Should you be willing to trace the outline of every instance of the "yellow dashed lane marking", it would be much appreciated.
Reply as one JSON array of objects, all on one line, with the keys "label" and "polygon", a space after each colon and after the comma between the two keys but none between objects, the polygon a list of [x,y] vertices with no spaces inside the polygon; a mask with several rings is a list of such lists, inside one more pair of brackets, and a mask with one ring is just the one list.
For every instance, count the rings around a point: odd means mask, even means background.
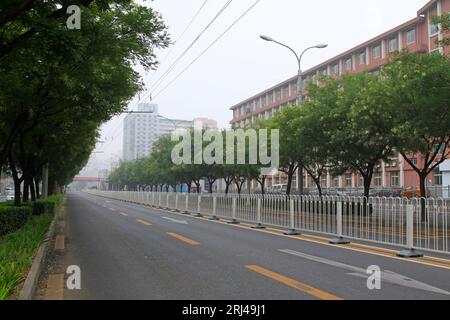
[{"label": "yellow dashed lane marking", "polygon": [[58,235],[56,236],[55,245],[55,250],[64,250],[65,248],[65,239],[64,235]]},{"label": "yellow dashed lane marking", "polygon": [[136,219],[136,223],[137,222],[144,225],[149,226],[153,225],[149,222],[144,220],[138,219]]},{"label": "yellow dashed lane marking", "polygon": [[[357,252],[379,256],[411,263],[447,269],[450,269],[450,260],[434,257],[427,256],[423,258],[408,259],[396,257],[398,251],[379,247],[355,243],[343,246],[338,246],[329,244],[329,239],[327,238],[311,235],[289,236],[283,235],[283,230],[273,228],[269,228],[262,230],[249,229],[255,232],[264,233],[299,240],[342,249],[343,250],[349,250]],[[251,226],[250,224],[230,225],[222,221],[210,221],[206,218],[191,217],[189,218],[205,221],[209,223],[213,222],[214,223],[225,225],[229,227],[239,228],[248,230]],[[153,209],[155,210],[169,213],[180,216],[185,216],[184,214],[162,209]],[[136,206],[148,209],[148,206],[146,206],[135,204]]]},{"label": "yellow dashed lane marking", "polygon": [[322,300],[344,300],[341,298],[326,292],[310,286],[299,282],[295,280],[282,275],[261,267],[254,265],[249,265],[245,267],[253,271],[265,276],[271,279],[298,290],[306,293]]},{"label": "yellow dashed lane marking", "polygon": [[48,276],[47,286],[45,294],[45,300],[63,300],[64,284],[64,274],[53,274]]},{"label": "yellow dashed lane marking", "polygon": [[168,233],[166,234],[177,239],[188,244],[193,245],[199,245],[200,243],[196,241],[190,239],[175,233]]}]

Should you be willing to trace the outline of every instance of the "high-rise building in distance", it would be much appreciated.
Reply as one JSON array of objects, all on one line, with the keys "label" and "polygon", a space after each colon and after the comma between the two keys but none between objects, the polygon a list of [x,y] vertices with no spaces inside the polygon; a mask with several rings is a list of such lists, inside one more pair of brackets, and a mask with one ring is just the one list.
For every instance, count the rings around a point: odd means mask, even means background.
[{"label": "high-rise building in distance", "polygon": [[153,145],[161,136],[169,134],[178,129],[192,129],[200,126],[204,128],[217,128],[217,121],[205,118],[199,118],[192,120],[169,119],[158,114],[158,104],[143,103],[138,105],[138,109],[137,113],[128,114],[124,120],[123,149],[123,160],[130,161],[146,157],[152,153]]}]

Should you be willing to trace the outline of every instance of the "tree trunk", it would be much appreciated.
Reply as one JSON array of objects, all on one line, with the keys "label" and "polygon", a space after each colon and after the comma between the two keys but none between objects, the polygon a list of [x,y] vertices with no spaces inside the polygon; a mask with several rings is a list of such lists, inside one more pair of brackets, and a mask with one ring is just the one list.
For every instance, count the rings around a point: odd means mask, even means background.
[{"label": "tree trunk", "polygon": [[213,185],[216,181],[218,179],[213,178],[215,179],[208,179],[209,187],[209,193],[212,194],[213,194]]},{"label": "tree trunk", "polygon": [[194,181],[195,185],[196,185],[197,193],[200,194],[200,187],[201,189],[200,181]]},{"label": "tree trunk", "polygon": [[35,178],[34,183],[35,183],[35,187],[36,199],[39,199],[40,197],[39,181],[37,178]]},{"label": "tree trunk", "polygon": [[372,167],[368,168],[366,174],[363,174],[364,189],[363,206],[363,214],[366,215],[370,213],[370,207],[368,211],[368,200],[370,196],[370,188],[372,180],[374,167],[373,165]]},{"label": "tree trunk", "polygon": [[212,194],[213,194],[213,186],[211,182],[209,182],[209,193]]},{"label": "tree trunk", "polygon": [[420,192],[421,200],[420,198],[421,212],[421,218],[422,222],[426,222],[427,221],[426,202],[426,177],[427,177],[426,173],[422,172],[419,174],[420,186]]},{"label": "tree trunk", "polygon": [[268,176],[262,176],[261,178],[257,180],[261,187],[261,192],[264,197],[265,194],[265,184],[267,177]]},{"label": "tree trunk", "polygon": [[371,180],[372,180],[370,176],[363,176],[364,184],[364,198],[367,199],[370,197],[370,190]]},{"label": "tree trunk", "polygon": [[288,180],[286,193],[288,196],[291,195],[292,185],[293,177],[295,173],[295,168],[291,166],[288,173]]},{"label": "tree trunk", "polygon": [[10,153],[8,157],[10,169],[13,177],[14,183],[15,197],[14,202],[15,206],[20,206],[21,204],[21,185],[23,181],[24,177],[18,178],[18,174],[14,161],[12,157],[12,153]]},{"label": "tree trunk", "polygon": [[30,180],[27,176],[24,180],[23,195],[23,201],[25,202],[29,201],[29,194],[30,184]]},{"label": "tree trunk", "polygon": [[238,195],[241,195],[242,191],[243,185],[245,182],[245,180],[242,181],[235,179],[235,183],[238,190]]},{"label": "tree trunk", "polygon": [[36,195],[34,182],[33,178],[31,178],[30,183],[30,191],[31,201],[35,202],[36,200]]},{"label": "tree trunk", "polygon": [[21,186],[22,182],[15,179],[14,184],[15,194],[14,205],[18,207],[19,206],[21,205]]},{"label": "tree trunk", "polygon": [[233,178],[226,178],[224,179],[226,184],[225,194],[228,195],[229,193],[230,188],[232,183],[233,183]]}]

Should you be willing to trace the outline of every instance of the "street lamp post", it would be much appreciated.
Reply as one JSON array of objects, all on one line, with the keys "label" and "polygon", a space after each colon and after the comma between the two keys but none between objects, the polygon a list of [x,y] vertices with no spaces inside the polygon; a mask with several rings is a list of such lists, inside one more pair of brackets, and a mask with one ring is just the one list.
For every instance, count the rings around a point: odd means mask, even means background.
[{"label": "street lamp post", "polygon": [[[311,49],[322,49],[327,47],[327,44],[320,44],[306,48],[299,56],[297,52],[290,47],[282,43],[277,41],[270,37],[261,34],[260,38],[264,40],[269,42],[273,42],[282,46],[290,50],[295,56],[298,64],[297,85],[296,94],[297,92],[296,105],[303,103],[303,94],[302,96],[303,88],[303,74],[301,66],[301,62],[304,54]],[[304,192],[303,173],[303,167],[299,166],[297,173],[297,178],[298,192],[301,196]]]}]

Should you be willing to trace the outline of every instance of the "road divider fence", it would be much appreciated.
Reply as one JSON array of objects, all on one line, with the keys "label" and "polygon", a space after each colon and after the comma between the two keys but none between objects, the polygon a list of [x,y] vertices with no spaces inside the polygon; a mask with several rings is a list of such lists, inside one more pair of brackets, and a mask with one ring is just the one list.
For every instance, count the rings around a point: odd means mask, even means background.
[{"label": "road divider fence", "polygon": [[371,198],[344,196],[301,196],[242,194],[202,194],[106,191],[91,190],[87,193],[98,196],[200,216],[205,216],[211,219],[223,219],[233,223],[246,223],[253,224],[254,228],[272,227],[286,229],[287,236],[308,232],[334,237],[329,243],[340,245],[348,244],[350,240],[360,240],[403,248],[398,255],[404,257],[413,257],[422,256],[418,249],[450,254],[450,233],[448,221],[450,217],[450,200],[441,198],[416,199],[375,197]]}]

